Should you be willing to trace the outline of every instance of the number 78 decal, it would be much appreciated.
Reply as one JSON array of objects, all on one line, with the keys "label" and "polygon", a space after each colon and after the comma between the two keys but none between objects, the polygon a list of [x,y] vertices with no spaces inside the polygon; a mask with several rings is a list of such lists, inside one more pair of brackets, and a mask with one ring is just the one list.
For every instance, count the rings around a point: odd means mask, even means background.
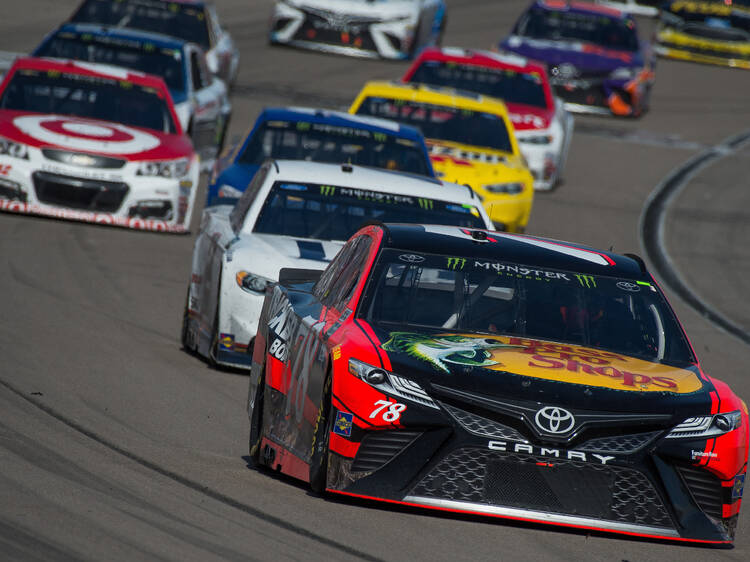
[{"label": "number 78 decal", "polygon": [[378,406],[370,413],[369,418],[371,419],[375,418],[378,414],[382,413],[382,419],[387,422],[396,422],[400,417],[402,412],[406,410],[407,405],[395,402],[391,402],[386,400],[379,400],[374,403],[374,406]]}]

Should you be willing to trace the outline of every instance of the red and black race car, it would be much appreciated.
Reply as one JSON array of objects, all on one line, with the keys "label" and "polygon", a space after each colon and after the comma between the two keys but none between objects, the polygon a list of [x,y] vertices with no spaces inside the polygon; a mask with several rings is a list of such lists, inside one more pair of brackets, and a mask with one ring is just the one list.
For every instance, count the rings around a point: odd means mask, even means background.
[{"label": "red and black race car", "polygon": [[311,489],[401,504],[657,538],[720,544],[733,542],[748,458],[748,407],[725,384],[703,373],[687,338],[665,298],[640,258],[597,251],[586,247],[538,238],[444,226],[368,225],[357,232],[323,272],[282,269],[280,281],[266,296],[255,343],[248,404],[251,464],[265,465],[311,483]]}]

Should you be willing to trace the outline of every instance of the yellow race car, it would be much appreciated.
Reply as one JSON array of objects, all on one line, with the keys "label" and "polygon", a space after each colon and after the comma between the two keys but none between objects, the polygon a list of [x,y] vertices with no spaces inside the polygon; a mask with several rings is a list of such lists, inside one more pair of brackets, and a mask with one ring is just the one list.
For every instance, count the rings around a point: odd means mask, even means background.
[{"label": "yellow race car", "polygon": [[528,223],[533,201],[533,178],[519,149],[514,130],[504,103],[496,99],[453,90],[422,85],[385,82],[369,82],[364,87],[348,111],[353,114],[385,118],[418,127],[425,136],[433,166],[437,175],[443,180],[471,187],[482,200],[485,208],[497,229],[521,233]]},{"label": "yellow race car", "polygon": [[720,0],[686,1],[680,0],[669,3],[662,8],[660,23],[656,31],[656,40],[655,51],[661,56],[703,63],[750,69],[750,0]]}]

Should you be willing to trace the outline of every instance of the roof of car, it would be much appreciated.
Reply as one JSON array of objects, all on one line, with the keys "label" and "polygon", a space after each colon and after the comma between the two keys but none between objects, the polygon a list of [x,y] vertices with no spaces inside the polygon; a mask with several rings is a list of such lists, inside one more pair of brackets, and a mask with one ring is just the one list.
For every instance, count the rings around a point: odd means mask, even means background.
[{"label": "roof of car", "polygon": [[58,35],[62,33],[87,34],[99,38],[110,38],[128,40],[146,44],[147,43],[159,48],[176,49],[182,49],[186,42],[178,38],[163,34],[129,28],[108,26],[104,25],[87,23],[65,23],[53,35]]},{"label": "roof of car", "polygon": [[126,80],[142,86],[155,88],[163,92],[168,92],[165,82],[159,77],[124,68],[118,66],[63,59],[32,57],[22,57],[16,59],[7,76],[21,69],[44,71],[54,70],[64,73],[71,73],[90,76],[98,76],[115,80]]},{"label": "roof of car", "polygon": [[324,109],[301,107],[272,107],[264,109],[257,121],[281,120],[298,121],[302,120],[317,123],[351,127],[379,132],[384,132],[419,141],[423,136],[415,127],[404,125],[394,121],[373,117],[358,116],[342,112]]},{"label": "roof of car", "polygon": [[275,181],[285,181],[307,183],[327,184],[357,189],[363,189],[392,194],[406,195],[447,201],[459,204],[469,203],[478,207],[480,202],[470,189],[455,184],[445,183],[433,178],[356,165],[342,164],[333,164],[296,160],[275,160],[276,166],[270,167],[270,173],[275,174]]},{"label": "roof of car", "polygon": [[415,252],[436,253],[456,257],[509,262],[534,267],[567,270],[588,274],[639,279],[650,279],[642,262],[634,258],[600,250],[577,244],[539,237],[445,226],[394,224],[383,225],[389,234],[384,238],[386,246]]},{"label": "roof of car", "polygon": [[511,69],[525,73],[538,72],[546,79],[546,68],[544,64],[513,53],[506,53],[484,50],[479,50],[456,47],[431,47],[422,50],[418,58],[417,63],[425,61],[458,62],[502,69]]},{"label": "roof of car", "polygon": [[404,84],[399,82],[379,81],[371,81],[366,83],[358,95],[358,99],[363,95],[379,97],[386,96],[396,99],[400,99],[468,109],[501,115],[507,118],[508,114],[506,106],[501,100],[466,91],[417,83]]}]

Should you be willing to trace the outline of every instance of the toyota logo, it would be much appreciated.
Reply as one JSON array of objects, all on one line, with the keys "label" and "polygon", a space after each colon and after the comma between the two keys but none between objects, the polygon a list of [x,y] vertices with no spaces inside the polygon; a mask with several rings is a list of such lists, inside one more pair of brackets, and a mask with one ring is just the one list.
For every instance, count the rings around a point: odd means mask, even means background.
[{"label": "toyota logo", "polygon": [[426,259],[422,256],[413,254],[403,254],[399,256],[399,260],[409,263],[419,263],[425,260]]},{"label": "toyota logo", "polygon": [[568,411],[561,408],[548,406],[538,410],[535,416],[535,423],[543,432],[554,434],[562,434],[567,433],[572,430],[575,424],[575,417]]},{"label": "toyota logo", "polygon": [[639,292],[640,288],[637,284],[629,282],[623,281],[616,283],[617,287],[623,290],[631,292]]}]

